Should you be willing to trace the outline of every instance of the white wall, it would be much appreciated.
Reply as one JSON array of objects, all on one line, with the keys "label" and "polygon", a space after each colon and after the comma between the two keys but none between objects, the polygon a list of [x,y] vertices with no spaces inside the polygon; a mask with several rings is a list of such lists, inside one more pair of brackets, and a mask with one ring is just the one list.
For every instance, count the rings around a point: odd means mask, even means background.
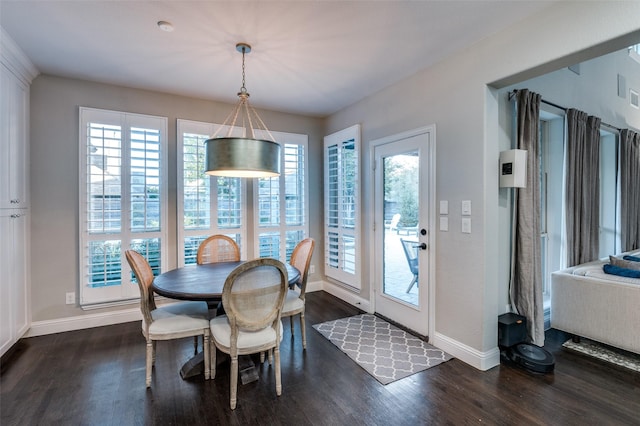
[{"label": "white wall", "polygon": [[[169,163],[169,247],[173,249],[169,254],[169,269],[174,268],[177,262],[176,241],[176,189],[177,181],[176,118],[213,122],[223,122],[233,105],[218,103],[178,96],[40,74],[33,82],[31,89],[31,193],[32,201],[31,218],[32,319],[34,323],[91,315],[118,317],[118,311],[132,307],[102,309],[87,312],[76,306],[65,304],[65,292],[77,292],[79,279],[78,272],[79,241],[78,234],[78,173],[79,165],[78,106],[84,106],[168,117]],[[260,110],[260,115],[272,130],[309,134],[309,159],[322,158],[323,120]],[[318,246],[322,248],[322,193],[310,190],[310,233],[317,241]],[[321,164],[309,161],[309,189],[320,187],[322,180]],[[311,262],[321,271],[322,257],[316,253]]]},{"label": "white wall", "polygon": [[[603,122],[619,128],[640,129],[640,110],[630,106],[628,92],[629,87],[640,89],[640,64],[629,56],[626,48],[615,51],[578,64],[581,73],[577,74],[566,67],[504,88],[499,91],[500,126],[504,130],[500,143],[501,149],[510,149],[512,140],[510,136],[513,132],[512,103],[508,99],[507,93],[514,89],[526,88],[542,95],[543,99],[565,108],[576,108],[601,118]],[[624,97],[619,97],[617,88],[618,74],[625,77],[627,89]],[[508,280],[501,280],[500,294],[505,295],[500,304],[508,304]],[[510,204],[510,190],[500,189],[500,197]],[[542,108],[561,114],[562,110],[542,104]],[[509,220],[507,209],[502,214],[502,224]],[[559,268],[562,264],[559,258],[554,264]],[[504,227],[501,235],[506,235],[508,228]],[[562,177],[560,176],[553,180],[562,183]],[[561,237],[559,233],[550,236],[556,239]],[[556,224],[555,229],[559,231],[560,225]],[[561,192],[562,187],[558,187],[556,191]],[[560,257],[559,251],[555,256]],[[557,220],[562,220],[558,215]],[[640,37],[636,40],[640,43]]]},{"label": "white wall", "polygon": [[[371,140],[430,124],[437,125],[437,200],[448,200],[450,204],[450,232],[437,232],[436,276],[436,336],[430,336],[433,342],[479,368],[489,368],[497,363],[497,316],[504,311],[504,289],[505,269],[508,265],[504,224],[508,201],[499,193],[497,167],[501,141],[509,136],[499,120],[498,88],[539,75],[576,62],[576,58],[592,57],[609,50],[631,44],[628,40],[640,37],[640,3],[618,3],[598,2],[580,3],[580,7],[562,2],[523,22],[516,23],[509,29],[479,42],[467,50],[351,106],[331,116],[328,121],[327,134],[357,123],[361,123],[364,158],[363,170],[370,170],[368,152]],[[459,233],[460,215],[459,206],[462,199],[470,199],[473,205],[472,234]],[[371,291],[369,271],[373,253],[364,249],[363,254],[363,298]],[[363,178],[363,194],[366,199],[372,196],[372,182]],[[363,247],[373,247],[369,233],[364,232]],[[371,229],[371,216],[367,216],[362,230]]]},{"label": "white wall", "polygon": [[[498,192],[497,159],[505,129],[500,126],[497,89],[632,43],[631,39],[640,37],[640,28],[635,18],[640,15],[640,2],[588,2],[577,11],[574,3],[563,2],[522,23],[516,23],[509,29],[479,42],[471,48],[335,114],[325,121],[269,112],[260,112],[273,130],[308,133],[312,158],[321,158],[321,137],[356,123],[362,123],[365,170],[369,170],[367,149],[371,140],[434,123],[437,127],[437,199],[450,201],[450,233],[437,233],[436,282],[436,334],[432,340],[463,360],[482,369],[497,364],[497,315],[503,311],[503,294],[500,283],[504,278],[504,231],[501,225],[506,202]],[[78,221],[78,163],[77,106],[84,106],[169,116],[169,135],[175,139],[175,118],[209,121],[223,120],[230,106],[213,102],[48,76],[39,76],[32,86],[32,242],[33,321],[40,321],[85,315],[79,308],[64,305],[63,293],[77,289]],[[322,193],[311,191],[311,234],[322,248]],[[366,215],[363,230],[363,299],[369,297],[370,236],[371,217]],[[459,202],[469,198],[473,205],[473,234],[462,234],[457,231],[460,220]],[[310,167],[310,188],[319,188],[322,181],[321,164]],[[175,173],[170,173],[170,204],[175,207]],[[364,178],[363,196],[372,196],[371,182]],[[170,151],[170,162],[176,159],[174,139]],[[313,264],[322,265],[319,249]],[[174,216],[169,225],[176,227]]]},{"label": "white wall", "polygon": [[[576,108],[601,118],[604,122],[620,128],[630,128],[640,131],[640,110],[630,106],[629,101],[628,89],[633,88],[640,93],[640,63],[631,58],[625,48],[578,64],[580,74],[575,73],[567,68],[563,68],[536,78],[527,80],[506,88],[503,92],[514,88],[527,88],[542,95],[543,99],[567,108]],[[627,89],[624,97],[618,97],[618,73],[625,78]],[[501,95],[501,102],[506,98]],[[640,43],[640,36],[636,42]]]}]

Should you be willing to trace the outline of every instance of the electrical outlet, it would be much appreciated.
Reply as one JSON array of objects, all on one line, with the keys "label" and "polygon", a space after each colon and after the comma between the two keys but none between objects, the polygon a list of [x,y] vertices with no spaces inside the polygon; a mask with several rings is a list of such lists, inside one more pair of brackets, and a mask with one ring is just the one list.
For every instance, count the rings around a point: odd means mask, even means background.
[{"label": "electrical outlet", "polygon": [[310,265],[309,269],[309,273],[312,274],[316,273],[315,272],[315,265]]},{"label": "electrical outlet", "polygon": [[75,304],[75,292],[67,292],[66,295],[66,304]]}]

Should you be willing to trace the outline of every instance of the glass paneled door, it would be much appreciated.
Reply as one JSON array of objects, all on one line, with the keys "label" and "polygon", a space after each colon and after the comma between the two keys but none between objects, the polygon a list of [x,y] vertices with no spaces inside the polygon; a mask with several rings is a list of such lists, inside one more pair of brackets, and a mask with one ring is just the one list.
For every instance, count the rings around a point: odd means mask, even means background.
[{"label": "glass paneled door", "polygon": [[423,130],[409,135],[403,134],[374,143],[375,169],[375,256],[376,280],[375,311],[380,314],[422,335],[428,335],[430,268],[431,227],[429,222],[429,211],[432,204],[429,185],[432,173],[430,165],[430,131]]}]

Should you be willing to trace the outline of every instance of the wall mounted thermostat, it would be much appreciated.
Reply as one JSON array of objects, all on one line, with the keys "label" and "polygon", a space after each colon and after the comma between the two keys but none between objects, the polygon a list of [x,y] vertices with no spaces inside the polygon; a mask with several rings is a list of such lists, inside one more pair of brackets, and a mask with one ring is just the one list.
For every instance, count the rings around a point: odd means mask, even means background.
[{"label": "wall mounted thermostat", "polygon": [[501,187],[509,187],[526,188],[526,174],[527,154],[526,150],[513,149],[513,150],[502,151],[500,154],[499,165],[500,170],[499,185]]}]

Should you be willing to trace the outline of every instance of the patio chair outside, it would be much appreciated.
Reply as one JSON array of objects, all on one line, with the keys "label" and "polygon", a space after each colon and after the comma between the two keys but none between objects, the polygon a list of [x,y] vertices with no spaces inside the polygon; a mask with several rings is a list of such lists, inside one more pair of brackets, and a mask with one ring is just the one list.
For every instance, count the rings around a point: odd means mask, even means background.
[{"label": "patio chair outside", "polygon": [[418,274],[419,270],[418,265],[417,249],[416,242],[408,240],[402,239],[401,240],[402,245],[410,270],[413,274],[413,278],[406,291],[406,293],[409,293],[414,285],[418,285]]}]

